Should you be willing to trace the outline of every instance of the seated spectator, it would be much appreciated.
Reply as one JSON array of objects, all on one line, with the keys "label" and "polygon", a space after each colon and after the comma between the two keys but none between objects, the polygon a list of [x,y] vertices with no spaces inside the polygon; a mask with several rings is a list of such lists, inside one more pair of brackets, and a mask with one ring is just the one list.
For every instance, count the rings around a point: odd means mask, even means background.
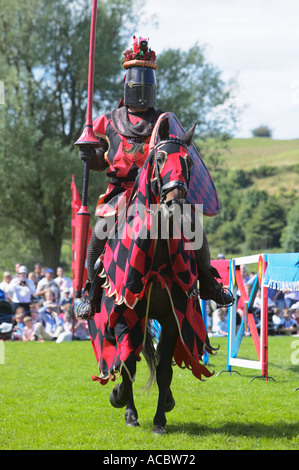
[{"label": "seated spectator", "polygon": [[24,327],[24,323],[23,320],[25,316],[25,309],[22,307],[18,307],[15,312],[14,318],[14,322],[12,339],[15,340],[22,340],[22,336]]},{"label": "seated spectator", "polygon": [[274,303],[276,308],[278,308],[282,313],[282,311],[285,307],[284,294],[281,290],[275,290],[274,293],[273,297],[272,295],[272,300]]},{"label": "seated spectator", "polygon": [[8,271],[4,271],[3,276],[3,280],[0,284],[0,288],[5,294],[5,299],[9,301],[11,301],[9,290],[10,283],[12,279],[11,273]]},{"label": "seated spectator", "polygon": [[207,325],[206,325],[208,329],[208,333],[211,333],[212,329],[212,317],[213,311],[212,302],[214,301],[206,301],[206,321]]},{"label": "seated spectator", "polygon": [[30,315],[30,305],[32,298],[35,294],[36,291],[34,283],[27,278],[28,271],[26,266],[20,266],[18,270],[18,277],[14,277],[11,282],[9,288],[10,295],[12,300],[13,309],[14,313],[18,307],[22,306],[25,310],[26,315]]},{"label": "seated spectator", "polygon": [[[237,304],[237,314],[239,317],[239,319],[243,318],[245,311],[245,304],[244,299],[243,297],[239,297]],[[245,290],[249,301],[250,297],[252,288],[252,285],[248,283],[244,286],[244,288]],[[240,322],[241,321],[237,322],[240,323]]]},{"label": "seated spectator", "polygon": [[[246,265],[242,264],[241,266],[240,264],[240,271],[242,278],[244,286],[246,286],[247,283],[250,282],[250,277],[248,273]],[[239,288],[237,291],[237,297],[241,297],[241,292]]]},{"label": "seated spectator", "polygon": [[212,319],[212,335],[219,336],[227,336],[228,332],[228,308],[224,306],[218,308],[213,312]]},{"label": "seated spectator", "polygon": [[289,309],[290,307],[291,309],[292,305],[299,301],[299,291],[284,291],[284,296],[285,308]]},{"label": "seated spectator", "polygon": [[218,318],[215,327],[215,336],[227,336],[228,334],[228,311],[227,307],[222,307],[216,310]]},{"label": "seated spectator", "polygon": [[45,298],[45,293],[48,289],[52,290],[55,296],[55,301],[58,305],[60,296],[60,290],[58,286],[54,280],[54,273],[53,269],[49,268],[48,267],[45,271],[45,276],[38,282],[36,290],[36,295],[40,297],[44,302]]},{"label": "seated spectator", "polygon": [[53,291],[49,288],[45,290],[44,299],[43,303],[41,304],[44,306],[52,306],[54,309],[55,307],[57,312],[58,310],[58,304],[55,300],[55,296]]},{"label": "seated spectator", "polygon": [[283,317],[282,318],[282,313],[280,309],[278,308],[273,308],[274,312],[272,317],[272,321],[274,326],[275,331],[277,331],[277,329],[280,324]]},{"label": "seated spectator", "polygon": [[291,309],[292,313],[292,317],[296,320],[298,325],[299,325],[299,302],[296,302],[296,303],[292,305]]},{"label": "seated spectator", "polygon": [[39,311],[39,320],[34,326],[34,334],[36,339],[42,339],[48,341],[56,341],[60,333],[64,332],[63,320],[59,318],[58,314],[55,310],[55,304],[53,305],[43,306]]},{"label": "seated spectator", "polygon": [[90,336],[89,331],[88,324],[87,320],[77,318],[74,326],[74,330],[73,339],[76,340],[90,340]]},{"label": "seated spectator", "polygon": [[63,323],[64,331],[61,333],[59,335],[56,342],[59,343],[67,341],[72,341],[73,337],[73,324],[71,320],[70,305],[66,305],[62,307],[63,315]]},{"label": "seated spectator", "polygon": [[35,323],[38,321],[39,315],[39,309],[43,306],[42,302],[38,301],[35,301],[30,304],[30,315],[32,319],[33,323]]},{"label": "seated spectator", "polygon": [[247,266],[245,264],[241,264],[243,265],[240,265],[240,271],[243,281],[244,285],[245,285],[250,281],[250,277],[248,273]]},{"label": "seated spectator", "polygon": [[69,288],[67,288],[62,291],[61,290],[60,302],[60,306],[62,306],[66,304],[71,304],[72,300],[71,291]]},{"label": "seated spectator", "polygon": [[34,331],[33,321],[31,317],[32,316],[25,316],[23,322],[24,322],[24,326],[22,336],[22,341],[28,342],[29,341],[33,341],[35,340]]},{"label": "seated spectator", "polygon": [[298,325],[296,320],[291,316],[291,311],[287,308],[283,310],[283,317],[277,329],[278,334],[290,335],[295,334],[297,333],[298,329]]}]

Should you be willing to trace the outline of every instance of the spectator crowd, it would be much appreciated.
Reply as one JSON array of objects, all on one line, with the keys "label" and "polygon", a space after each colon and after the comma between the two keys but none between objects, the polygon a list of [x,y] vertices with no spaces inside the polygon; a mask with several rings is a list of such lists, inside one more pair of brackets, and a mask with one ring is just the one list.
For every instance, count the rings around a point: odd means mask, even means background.
[{"label": "spectator crowd", "polygon": [[[299,335],[299,291],[281,291],[268,289],[268,334],[273,335]],[[228,308],[216,305],[214,301],[209,301],[206,306],[207,312],[208,330],[210,336],[228,336]],[[256,276],[255,273],[248,273],[246,265],[241,265],[240,270],[247,295],[249,299]],[[260,288],[256,295],[253,305],[253,314],[258,333],[260,329],[261,313],[261,293]],[[245,312],[245,306],[239,290],[236,298],[237,306],[237,329],[240,324]],[[217,259],[224,259],[224,255],[220,254]]]},{"label": "spectator crowd", "polygon": [[13,276],[8,270],[3,273],[3,279],[0,285],[0,339],[6,339],[18,341],[55,341],[59,343],[64,341],[81,340],[90,340],[87,321],[78,318],[76,314],[76,308],[73,296],[72,280],[66,276],[62,267],[58,267],[55,274],[53,269],[41,266],[41,264],[36,263],[32,272],[28,272],[27,266],[17,262]]},{"label": "spectator crowd", "polygon": [[[3,272],[3,280],[0,284],[0,339],[6,339],[22,341],[55,341],[59,343],[63,341],[86,340],[90,339],[87,321],[78,318],[76,314],[76,302],[73,298],[72,280],[66,276],[62,267],[58,267],[55,274],[53,269],[42,266],[36,262],[33,272],[28,272],[27,267],[17,262],[14,275],[7,271]],[[277,334],[290,335],[299,333],[299,291],[277,291],[268,289],[268,333],[273,335]],[[209,336],[228,336],[228,308],[216,305],[213,301],[206,302],[208,330]],[[254,273],[249,274],[244,264],[240,269],[244,285],[249,298],[255,277]],[[259,290],[255,298],[253,306],[253,313],[257,329],[260,329],[261,299],[261,294]],[[237,327],[241,323],[245,306],[239,292],[237,298]]]}]

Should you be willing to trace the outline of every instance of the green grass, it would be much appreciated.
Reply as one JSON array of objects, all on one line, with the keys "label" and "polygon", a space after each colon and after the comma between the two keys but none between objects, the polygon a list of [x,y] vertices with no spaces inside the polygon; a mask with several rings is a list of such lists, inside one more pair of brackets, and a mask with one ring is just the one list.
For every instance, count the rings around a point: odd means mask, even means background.
[{"label": "green grass", "polygon": [[264,138],[253,138],[249,139],[233,139],[228,143],[229,151],[224,151],[225,159],[230,168],[242,168],[246,170],[259,167],[263,165],[270,166],[279,166],[283,167],[287,165],[298,164],[299,162],[299,140],[275,140]]},{"label": "green grass", "polygon": [[[0,364],[0,449],[48,449],[141,450],[258,449],[298,449],[299,393],[293,391],[299,384],[299,366],[291,363],[298,358],[294,346],[299,349],[299,338],[269,337],[269,374],[277,381],[249,380],[260,371],[237,368],[241,375],[224,373],[213,377],[202,383],[195,379],[189,371],[175,367],[172,388],[176,403],[174,410],[168,414],[167,435],[158,437],[151,435],[152,424],[157,398],[156,386],[148,393],[143,389],[148,377],[148,371],[144,359],[138,365],[137,379],[134,386],[136,403],[139,413],[140,428],[126,428],[124,421],[124,409],[113,409],[109,402],[109,395],[114,384],[102,386],[92,381],[90,376],[98,372],[90,342],[60,343],[4,343],[4,364]],[[221,344],[221,348],[217,355],[211,359],[217,373],[226,369],[226,338],[214,338],[213,345]],[[244,338],[240,352],[241,357],[256,359],[251,338]]]}]

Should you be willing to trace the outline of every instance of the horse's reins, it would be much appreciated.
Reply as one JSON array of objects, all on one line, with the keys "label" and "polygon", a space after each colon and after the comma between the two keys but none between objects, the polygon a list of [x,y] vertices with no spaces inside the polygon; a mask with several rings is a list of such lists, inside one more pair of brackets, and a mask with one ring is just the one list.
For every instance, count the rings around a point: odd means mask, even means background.
[{"label": "horse's reins", "polygon": [[[155,174],[157,179],[159,194],[160,201],[164,201],[162,200],[166,197],[165,191],[169,190],[175,187],[180,187],[185,190],[186,194],[188,191],[188,187],[184,182],[180,181],[173,181],[166,184],[162,186],[162,181],[160,176],[156,150],[161,146],[168,143],[175,143],[179,144],[183,146],[187,149],[188,147],[187,143],[182,140],[178,138],[168,138],[170,139],[159,141],[153,149],[154,153],[155,170]],[[138,171],[137,175],[129,200],[127,204],[129,206],[134,196],[138,186],[141,171],[141,167]],[[147,158],[149,159],[152,157],[150,156]]]},{"label": "horse's reins", "polygon": [[159,197],[161,202],[163,202],[165,198],[167,192],[172,189],[178,187],[182,188],[187,194],[188,190],[187,184],[183,182],[178,180],[169,182],[162,186],[162,181],[161,176],[159,172],[159,169],[157,155],[158,154],[157,149],[161,146],[165,144],[171,143],[175,143],[184,146],[187,150],[187,143],[182,140],[178,138],[174,137],[169,139],[158,142],[154,148],[155,173],[157,180],[159,192]]}]

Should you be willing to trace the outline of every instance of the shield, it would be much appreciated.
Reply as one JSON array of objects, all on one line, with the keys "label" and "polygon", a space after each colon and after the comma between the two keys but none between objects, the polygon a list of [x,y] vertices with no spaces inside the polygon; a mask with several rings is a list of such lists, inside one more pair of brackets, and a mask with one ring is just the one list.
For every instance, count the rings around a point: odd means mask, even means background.
[{"label": "shield", "polygon": [[[187,196],[187,200],[194,206],[198,204],[203,204],[203,214],[212,217],[217,215],[220,208],[216,189],[210,174],[204,162],[198,152],[193,142],[187,150],[193,161],[189,184],[189,190]],[[150,152],[159,141],[159,127],[161,123],[165,118],[169,117],[169,133],[174,135],[177,137],[181,137],[184,135],[185,131],[181,124],[174,113],[169,112],[161,114],[156,124],[151,137],[150,146]]]}]

